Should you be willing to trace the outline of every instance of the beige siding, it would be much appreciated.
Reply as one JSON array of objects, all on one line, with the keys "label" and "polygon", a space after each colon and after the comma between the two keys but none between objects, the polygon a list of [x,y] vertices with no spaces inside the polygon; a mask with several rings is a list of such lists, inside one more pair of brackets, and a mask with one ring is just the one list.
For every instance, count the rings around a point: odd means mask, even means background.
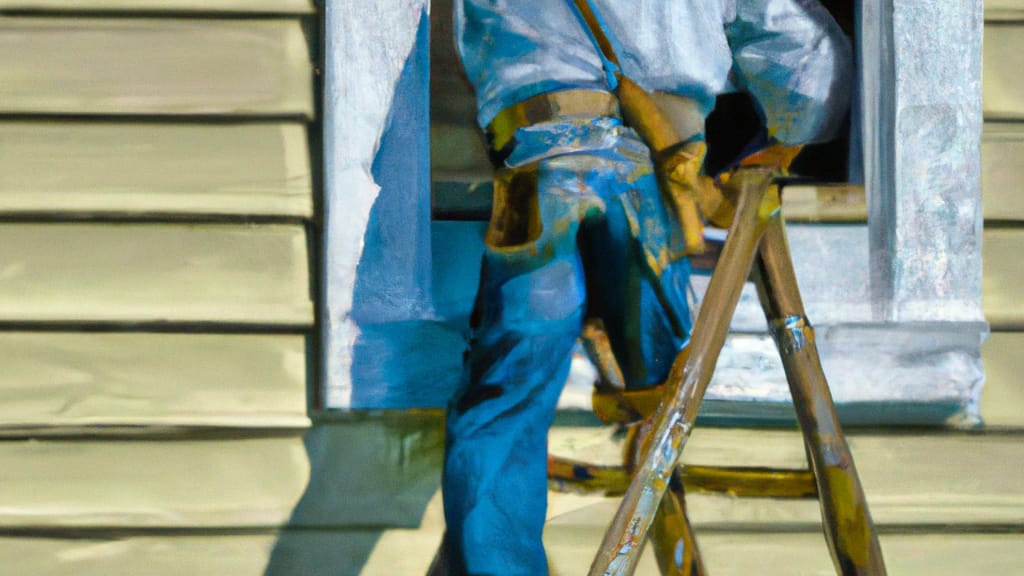
[{"label": "beige siding", "polygon": [[985,125],[982,143],[982,174],[983,206],[985,218],[992,220],[1024,220],[1024,123],[989,123]]},{"label": "beige siding", "polygon": [[984,35],[983,78],[984,112],[986,119],[1017,120],[1024,120],[1024,99],[1020,98],[1024,91],[1024,76],[1020,72],[1024,67],[1024,24],[1014,23],[991,23],[985,27]]},{"label": "beige siding", "polygon": [[311,218],[313,209],[312,177],[305,125],[297,123],[277,124],[196,124],[97,122],[0,122],[0,214],[100,214],[126,217],[162,215],[245,215]]},{"label": "beige siding", "polygon": [[983,256],[983,307],[987,318],[994,329],[1007,330],[1018,330],[1024,327],[1024,260],[1020,256],[1024,250],[1024,229],[1003,229],[989,228],[984,231]]},{"label": "beige siding", "polygon": [[308,426],[307,410],[306,339],[303,335],[0,332],[0,434],[67,434],[69,428],[93,426],[232,426],[255,427]]},{"label": "beige siding", "polygon": [[[0,537],[0,572],[7,574],[263,574],[280,527],[287,524],[321,462],[307,444],[309,394],[317,371],[312,266],[318,231],[310,135],[314,104],[312,55],[318,47],[316,18],[311,0],[0,0],[0,133],[0,348],[0,453],[8,456],[0,482],[6,529],[32,531],[33,538]],[[369,465],[376,453],[389,454],[386,433],[358,440],[351,459]],[[331,549],[341,550],[333,567],[358,554],[328,531]],[[338,462],[330,486],[353,492]],[[400,484],[384,497],[400,501],[409,486]],[[325,513],[333,525],[367,516],[357,511],[342,520]],[[174,528],[174,533],[138,534],[148,528]],[[63,539],[71,527],[87,538]],[[228,536],[209,538],[208,527]],[[397,523],[382,515],[381,526]]]},{"label": "beige siding", "polygon": [[[958,576],[968,574],[1010,575],[1024,573],[1024,537],[1017,535],[967,535],[955,534],[889,534],[881,536],[881,544],[886,560],[888,573],[901,576]],[[708,572],[717,576],[745,576],[754,574],[766,576],[830,576],[836,573],[821,534],[724,533],[698,534],[698,543]],[[552,557],[553,574],[569,576],[583,573],[580,568],[589,566],[603,534],[603,528],[596,526],[585,528],[552,526],[545,534],[545,542],[559,552]],[[660,574],[649,548],[636,572],[637,576],[656,576]],[[363,574],[376,576],[387,574],[385,570],[371,570]],[[396,542],[391,551],[408,548]]]},{"label": "beige siding", "polygon": [[1024,429],[1024,381],[1021,377],[1022,355],[1024,351],[1024,332],[996,332],[991,334],[982,349],[986,380],[981,399],[981,412],[986,426],[1007,429]]},{"label": "beige siding", "polygon": [[0,322],[222,322],[258,325],[267,324],[310,325],[313,321],[306,234],[302,226],[182,225],[68,223],[64,224],[5,224],[0,230]]},{"label": "beige siding", "polygon": [[[986,379],[981,398],[981,414],[987,426],[1007,429],[1024,430],[1024,395],[1020,367],[1020,352],[1024,343],[1024,269],[1020,263],[1024,247],[1024,157],[1024,94],[1020,68],[1024,64],[1019,49],[1024,43],[1024,3],[1020,0],[986,0],[985,7],[984,89],[986,118],[1002,120],[985,124],[982,146],[982,179],[986,225],[983,248],[984,259],[983,307],[994,332],[982,349]],[[992,221],[1000,221],[999,227],[992,225]]]},{"label": "beige siding", "polygon": [[18,10],[103,12],[110,11],[137,12],[142,13],[155,12],[209,13],[290,14],[308,14],[313,12],[314,8],[311,0],[0,0],[0,9]]},{"label": "beige siding", "polygon": [[[355,530],[283,533],[179,536],[140,536],[102,539],[0,538],[0,557],[10,558],[4,563],[13,573],[40,576],[181,576],[258,576],[291,574],[305,576],[387,576],[424,574],[441,536],[439,530],[428,532],[390,530],[385,532]],[[1010,575],[1024,572],[1024,536],[1000,534],[886,534],[881,540],[891,573],[906,576],[960,576],[968,574]],[[697,536],[708,570],[717,576],[763,576],[830,575],[835,573],[820,534],[757,534],[724,532]],[[598,527],[563,526],[553,523],[545,534],[554,576],[580,575],[589,565],[602,535]],[[649,551],[637,571],[638,576],[660,576]],[[364,571],[358,570],[358,562],[367,559]]]},{"label": "beige siding", "polygon": [[984,5],[984,16],[987,21],[1019,21],[1024,20],[1024,3],[1020,0],[985,0]]},{"label": "beige siding", "polygon": [[130,114],[227,114],[312,116],[312,86],[308,50],[300,24],[291,20],[259,20],[77,19],[0,17],[0,113]]},{"label": "beige siding", "polygon": [[[364,530],[283,533],[202,534],[167,536],[138,536],[80,539],[0,537],[0,558],[4,558],[5,573],[21,576],[318,576],[353,576],[359,573],[360,560],[371,553],[381,533]],[[390,572],[388,576],[417,576],[425,571],[413,572]]]},{"label": "beige siding", "polygon": [[[273,527],[288,523],[309,526],[330,526],[339,522],[362,525],[399,522],[402,508],[414,514],[403,521],[418,526],[427,501],[439,483],[440,426],[431,422],[402,431],[369,422],[320,432],[303,440],[300,436],[243,439],[155,441],[50,440],[34,442],[0,442],[0,462],[5,472],[0,491],[0,525],[8,528],[89,526],[95,528],[142,527]],[[936,434],[897,436],[853,434],[850,442],[877,522],[884,526],[967,524],[1024,526],[1024,486],[1017,479],[1017,465],[1024,457],[1024,445],[1013,437]],[[758,432],[703,428],[697,431],[685,457],[687,462],[785,466],[802,466],[804,450],[796,432]],[[695,522],[704,529],[762,525],[769,518],[772,525],[810,530],[819,521],[817,504],[813,501],[741,500],[725,496],[693,495],[690,500]],[[301,518],[292,516],[300,497],[304,499]],[[608,441],[604,449],[617,452],[618,446]],[[309,485],[311,468],[317,479]]]}]

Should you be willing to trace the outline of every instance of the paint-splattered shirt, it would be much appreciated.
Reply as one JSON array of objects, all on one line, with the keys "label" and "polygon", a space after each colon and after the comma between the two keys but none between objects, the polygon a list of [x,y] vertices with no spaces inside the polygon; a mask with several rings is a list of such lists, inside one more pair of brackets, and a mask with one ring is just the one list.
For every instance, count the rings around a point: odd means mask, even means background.
[{"label": "paint-splattered shirt", "polygon": [[[770,135],[787,144],[807,143],[828,138],[837,128],[849,103],[852,80],[852,58],[848,41],[827,10],[815,0],[593,0],[609,31],[619,44],[619,57],[624,73],[648,90],[669,92],[693,98],[710,114],[716,95],[740,88],[750,92],[762,107]],[[500,110],[534,95],[567,88],[607,89],[600,56],[572,7],[572,0],[455,0],[456,42],[466,71],[477,92],[478,122],[485,127]]]}]

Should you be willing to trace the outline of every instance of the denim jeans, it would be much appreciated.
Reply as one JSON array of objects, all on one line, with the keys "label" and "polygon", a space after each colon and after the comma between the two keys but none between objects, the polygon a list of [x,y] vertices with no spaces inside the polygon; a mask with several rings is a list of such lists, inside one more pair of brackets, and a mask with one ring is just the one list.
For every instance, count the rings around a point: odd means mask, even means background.
[{"label": "denim jeans", "polygon": [[[585,317],[602,318],[628,386],[655,386],[665,378],[678,351],[686,344],[691,321],[686,297],[690,270],[676,223],[661,200],[648,150],[633,131],[614,118],[577,118],[534,125],[516,132],[517,145],[496,186],[496,209],[488,233],[470,344],[466,355],[461,385],[449,405],[443,482],[448,564],[452,574],[539,576],[549,573],[541,538],[545,519],[547,434]],[[655,271],[647,264],[653,258],[669,264]],[[673,331],[670,314],[687,334]]]}]

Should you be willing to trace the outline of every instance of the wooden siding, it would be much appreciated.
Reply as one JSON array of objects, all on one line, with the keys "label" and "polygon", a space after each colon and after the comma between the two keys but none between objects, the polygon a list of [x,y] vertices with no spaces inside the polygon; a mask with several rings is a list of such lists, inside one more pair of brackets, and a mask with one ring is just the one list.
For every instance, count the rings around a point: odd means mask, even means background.
[{"label": "wooden siding", "polygon": [[[889,573],[904,576],[955,576],[965,574],[1018,574],[1024,571],[1024,537],[1013,535],[954,534],[937,535],[905,534],[884,534],[880,540]],[[836,573],[822,535],[815,533],[788,534],[782,533],[741,533],[730,532],[703,534],[698,532],[697,538],[707,571],[717,576],[740,576],[754,574],[768,576],[830,576]],[[590,563],[603,535],[603,529],[595,523],[592,527],[552,524],[545,533],[545,543],[558,552],[551,558],[552,574],[570,576],[582,573]],[[644,555],[636,572],[637,576],[660,576],[653,554],[648,551]],[[363,574],[384,575],[387,571],[375,570]]]},{"label": "wooden siding", "polygon": [[[389,530],[272,532],[252,534],[203,534],[187,536],[135,536],[82,539],[0,537],[0,554],[11,573],[44,576],[177,576],[184,574],[192,576],[287,576],[387,576],[424,574],[441,537],[441,531]],[[1006,575],[1024,573],[1024,537],[1011,534],[950,534],[938,536],[915,534],[884,534],[881,539],[890,573],[906,576],[958,576],[968,574]],[[758,574],[767,576],[826,575],[835,573],[820,533],[768,534],[716,532],[698,534],[698,542],[710,572],[722,576]],[[553,576],[573,576],[582,573],[590,563],[603,533],[595,526],[563,525],[557,520],[544,532]],[[651,554],[646,552],[636,573],[640,576],[659,576]]]},{"label": "wooden siding", "polygon": [[[416,527],[421,523],[424,507],[440,482],[441,425],[423,421],[422,428],[401,431],[369,422],[360,426],[341,425],[306,436],[178,440],[49,440],[0,442],[0,462],[5,462],[0,497],[6,504],[0,512],[0,526],[9,529],[86,527],[93,529],[170,528],[274,528],[284,525],[327,528],[338,524]],[[1024,487],[1017,479],[1017,464],[1024,459],[1024,446],[1015,435],[916,434],[896,435],[853,433],[850,443],[877,522],[884,527],[975,525],[1024,526]],[[797,433],[703,428],[696,431],[683,461],[704,464],[804,466],[804,450]],[[698,528],[723,530],[769,523],[776,528],[811,529],[820,521],[815,501],[758,500],[693,494],[690,505]],[[574,442],[571,454],[584,454],[579,446],[591,440],[590,456],[617,458],[620,445],[600,429],[555,429],[551,450],[564,454],[564,444]],[[373,429],[385,436],[371,439]]]},{"label": "wooden siding", "polygon": [[1016,22],[990,22],[985,26],[984,37],[983,90],[984,100],[983,106],[985,119],[1012,120],[1024,120],[1024,101],[1020,96],[1024,91],[1024,78],[1020,73],[1024,63],[1024,24]]},{"label": "wooden siding", "polygon": [[116,426],[137,427],[218,426],[261,428],[285,426],[307,427],[307,338],[300,334],[190,334],[38,332],[0,332],[0,435],[66,435],[76,428],[89,433],[89,427],[101,425],[104,431]]},{"label": "wooden siding", "polygon": [[986,0],[984,4],[984,14],[985,20],[989,22],[1006,21],[1024,21],[1024,3],[1020,0]]},{"label": "wooden siding", "polygon": [[1024,332],[993,332],[982,348],[986,379],[981,398],[981,413],[986,427],[1019,430],[1024,429],[1024,380],[1020,376],[1021,365],[1020,356],[1024,346]]},{"label": "wooden siding", "polygon": [[[307,444],[309,392],[317,368],[312,268],[319,232],[311,136],[314,126],[313,61],[318,45],[314,8],[310,0],[0,0],[0,271],[0,451],[13,459],[4,469],[0,500],[21,510],[9,516],[0,546],[4,574],[262,574],[277,537],[262,536],[262,554],[249,544],[253,534],[275,534],[288,520],[322,464]],[[378,434],[337,464],[369,461],[372,453],[394,454],[392,436]],[[91,547],[63,539],[67,527],[85,531]],[[212,547],[202,531],[213,526],[229,535]],[[136,533],[148,526],[178,530],[152,538]],[[232,525],[266,528],[246,534],[232,534]],[[365,493],[355,479],[331,484]],[[382,525],[408,525],[384,513]],[[384,502],[364,499],[371,506],[385,510]]]},{"label": "wooden siding", "polygon": [[983,254],[983,304],[986,316],[994,330],[1024,330],[1024,308],[1021,304],[1024,300],[1024,261],[1020,256],[1024,250],[1024,229],[1014,228],[989,228],[984,231]]},{"label": "wooden siding", "polygon": [[189,225],[62,223],[58,224],[16,223],[0,225],[0,322],[23,323],[126,323],[167,322],[214,323],[312,325],[313,317],[305,230],[299,226]]},{"label": "wooden siding", "polygon": [[131,217],[228,215],[309,218],[313,216],[312,174],[305,125],[298,123],[241,123],[237,124],[74,122],[48,120],[32,122],[0,121],[0,214],[79,217],[83,214]]},{"label": "wooden siding", "polygon": [[[329,423],[301,436],[176,440],[53,440],[0,442],[0,459],[19,464],[5,467],[0,497],[19,504],[0,513],[0,554],[32,574],[132,574],[142,566],[156,576],[190,570],[189,574],[422,574],[444,530],[437,489],[441,440],[438,418],[413,417]],[[1014,475],[1024,449],[1015,434],[852,434],[851,442],[883,540],[891,573],[907,574],[1016,573],[1022,564],[1019,528],[1024,520],[1024,493]],[[690,495],[690,510],[709,564],[719,574],[748,574],[756,558],[771,559],[764,574],[831,573],[816,503]],[[545,536],[556,573],[575,574],[588,564],[617,500],[598,496],[554,495]],[[685,454],[689,461],[707,463],[800,466],[805,458],[796,432],[733,430],[699,427]],[[555,428],[551,449],[601,460],[617,459],[619,446],[607,429]],[[640,574],[656,574],[646,562]]]},{"label": "wooden siding", "polygon": [[78,12],[181,13],[207,14],[212,13],[229,13],[245,15],[261,14],[310,14],[315,10],[311,0],[0,0],[0,10],[22,11],[67,12]]},{"label": "wooden siding", "polygon": [[987,123],[984,128],[984,134],[982,142],[982,181],[984,217],[990,220],[1024,220],[1024,124],[1013,122],[1008,123]]},{"label": "wooden siding", "polygon": [[111,19],[80,19],[0,17],[0,113],[41,114],[200,114],[282,115],[308,117],[312,115],[312,82],[308,48],[300,23],[294,20],[241,21],[237,20]]}]

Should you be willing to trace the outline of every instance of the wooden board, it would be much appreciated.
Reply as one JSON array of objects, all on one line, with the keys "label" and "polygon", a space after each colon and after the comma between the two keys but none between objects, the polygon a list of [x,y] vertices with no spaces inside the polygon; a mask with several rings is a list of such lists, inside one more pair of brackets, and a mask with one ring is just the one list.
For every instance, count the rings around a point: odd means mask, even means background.
[{"label": "wooden board", "polygon": [[[16,575],[51,576],[356,576],[380,537],[380,532],[362,530],[213,535],[196,534],[78,539],[35,538],[0,538],[0,557],[4,558],[5,573]],[[396,571],[392,575],[412,575],[417,573]]]},{"label": "wooden board", "polygon": [[1024,24],[1012,23],[987,24],[984,29],[983,58],[983,111],[986,119],[1024,119],[1024,78],[1019,72],[1024,65]]},{"label": "wooden board", "polygon": [[192,13],[241,13],[264,14],[309,14],[314,12],[315,8],[310,0],[0,0],[0,9],[13,10],[67,12],[112,12],[143,13],[157,12]]},{"label": "wooden board", "polygon": [[984,5],[984,17],[986,21],[1024,21],[1024,3],[1020,0],[985,0]]},{"label": "wooden board", "polygon": [[[38,576],[181,576],[356,576],[386,576],[424,574],[440,539],[440,530],[312,532],[210,535],[146,536],[82,539],[0,537],[0,554],[11,573]],[[1024,537],[1017,535],[886,534],[881,538],[889,572],[903,576],[960,576],[970,574],[1010,575],[1024,572]],[[751,576],[831,575],[835,572],[819,534],[728,533],[699,533],[698,540],[709,571],[718,576]],[[554,575],[578,576],[590,565],[601,535],[594,530],[548,528],[545,539]],[[658,576],[651,553],[647,551],[636,574],[643,576]]]},{"label": "wooden board", "polygon": [[[876,522],[885,526],[964,524],[998,524],[1024,526],[1024,485],[1017,480],[1018,463],[1024,456],[1024,445],[1016,435],[930,434],[850,434],[848,438]],[[698,426],[684,452],[683,462],[693,464],[763,466],[794,468],[806,468],[803,446],[796,431],[720,429]],[[689,502],[694,521],[705,528],[730,529],[768,523],[781,527],[811,529],[821,521],[815,501],[792,501],[736,498],[716,495],[691,495]],[[610,441],[600,429],[556,429],[552,433],[550,448],[554,453],[607,463],[620,461],[619,445]]]},{"label": "wooden board", "polygon": [[269,428],[283,426],[306,426],[307,367],[306,338],[300,335],[247,335],[114,333],[44,333],[0,332],[0,435],[35,430],[57,434],[73,426],[235,426]]},{"label": "wooden board", "polygon": [[297,20],[257,20],[77,19],[0,17],[0,113],[117,114],[206,114],[289,115],[312,117],[312,70],[301,25]]},{"label": "wooden board", "polygon": [[72,215],[76,214],[143,215],[157,214],[282,216],[312,218],[313,208],[310,159],[305,129],[303,124],[183,124],[157,123],[23,122],[0,122],[0,214],[21,214]]},{"label": "wooden board", "polygon": [[1024,350],[1024,333],[1014,332],[994,332],[982,348],[982,355],[986,377],[981,397],[981,415],[986,426],[998,428],[1024,429],[1024,380],[1021,376],[1021,355]]},{"label": "wooden board", "polygon": [[794,222],[832,222],[863,223],[867,221],[866,193],[863,186],[851,185],[795,185],[785,187],[783,194],[783,213],[786,220]]},{"label": "wooden board", "polygon": [[168,225],[71,223],[67,224],[6,224],[0,227],[0,322],[30,323],[177,322],[312,325],[313,319],[306,234],[302,226],[268,225]]},{"label": "wooden board", "polygon": [[419,527],[425,508],[439,485],[443,427],[438,420],[407,414],[385,421],[374,419],[314,428],[305,434],[197,439],[135,440],[73,440],[0,441],[0,517],[0,527],[19,528],[87,527],[92,528],[271,528],[283,525],[333,527]]},{"label": "wooden board", "polygon": [[982,176],[983,206],[985,218],[991,220],[1024,220],[1024,123],[987,123],[984,127],[984,133],[982,143]]},{"label": "wooden board", "polygon": [[[443,433],[439,422],[405,414],[389,423],[371,419],[315,428],[305,437],[160,441],[45,440],[0,442],[0,527],[272,527],[287,523],[293,526],[419,527],[439,484]],[[853,435],[850,442],[877,522],[888,527],[957,524],[1024,526],[1024,487],[1018,478],[1018,465],[1024,456],[1024,443],[1015,435]],[[804,451],[795,432],[714,429],[698,428],[683,459],[708,464],[801,466]],[[690,500],[695,522],[705,528],[721,530],[766,525],[812,531],[820,520],[815,501],[739,500],[725,496],[695,496]],[[606,500],[590,496],[557,510],[563,517]],[[569,455],[582,455],[585,442],[576,431],[576,446]],[[620,445],[601,439],[605,452],[617,455]],[[553,451],[564,442],[557,429],[552,441]]]},{"label": "wooden board", "polygon": [[1020,256],[1024,248],[1024,229],[1007,229],[989,228],[984,231],[983,254],[983,290],[982,301],[986,317],[994,329],[1007,330],[1024,328],[1024,307],[1020,306],[1024,298],[1024,261]]},{"label": "wooden board", "polygon": [[[886,534],[880,538],[889,574],[904,576],[958,576],[968,574],[1019,574],[1024,572],[1024,535],[943,534]],[[818,534],[730,533],[702,533],[698,530],[698,542],[707,571],[716,576],[746,576],[755,574],[766,576],[829,576],[836,573],[823,537]],[[550,552],[553,575],[581,575],[592,561],[603,535],[603,529],[557,528],[549,527],[545,534],[545,542]],[[652,551],[648,547],[636,572],[638,576],[660,576]],[[366,576],[386,573],[374,570],[365,572]]]},{"label": "wooden board", "polygon": [[0,515],[0,525],[37,527],[46,526],[208,526],[212,525],[273,526],[283,524],[298,501],[309,478],[309,460],[300,437],[191,441],[10,441],[0,443],[0,458],[11,460],[4,468],[0,497],[8,512]]}]

